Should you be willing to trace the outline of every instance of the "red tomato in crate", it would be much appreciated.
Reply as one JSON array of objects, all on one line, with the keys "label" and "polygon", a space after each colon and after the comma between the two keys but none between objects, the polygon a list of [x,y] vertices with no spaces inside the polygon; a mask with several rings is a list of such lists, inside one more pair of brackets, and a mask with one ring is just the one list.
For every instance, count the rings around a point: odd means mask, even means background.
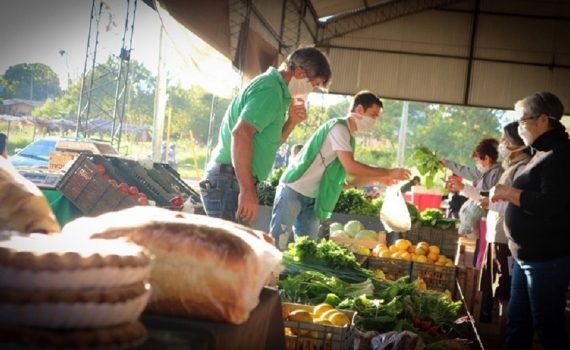
[{"label": "red tomato in crate", "polygon": [[148,205],[149,203],[147,197],[143,195],[139,195],[139,197],[137,199],[137,203],[140,205]]},{"label": "red tomato in crate", "polygon": [[126,183],[121,183],[118,188],[120,192],[121,192],[127,195],[129,194],[129,185]]},{"label": "red tomato in crate", "polygon": [[137,187],[133,186],[130,186],[128,191],[129,195],[133,196],[137,196],[139,195],[139,191]]},{"label": "red tomato in crate", "polygon": [[170,202],[173,206],[178,207],[182,206],[184,203],[184,198],[180,196],[174,196],[170,201]]},{"label": "red tomato in crate", "polygon": [[100,164],[97,164],[96,167],[96,172],[102,175],[106,173],[106,169],[105,169],[104,165]]}]

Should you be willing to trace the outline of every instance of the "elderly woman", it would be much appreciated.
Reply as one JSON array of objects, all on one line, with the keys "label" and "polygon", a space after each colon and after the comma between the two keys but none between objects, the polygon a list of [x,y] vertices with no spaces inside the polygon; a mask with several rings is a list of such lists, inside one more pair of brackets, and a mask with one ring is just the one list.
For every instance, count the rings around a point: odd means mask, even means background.
[{"label": "elderly woman", "polygon": [[[492,312],[495,300],[501,304],[501,314],[505,309],[510,296],[511,280],[509,269],[509,260],[512,259],[504,229],[504,216],[508,201],[499,201],[489,204],[489,200],[486,196],[481,202],[482,207],[489,209],[487,216],[486,229],[486,240],[487,244],[479,286],[482,293],[481,306],[481,316],[480,321],[491,321]],[[504,128],[498,149],[499,153],[499,159],[503,160],[505,170],[496,184],[511,185],[515,176],[524,169],[524,165],[530,160],[530,150],[518,133],[518,121],[507,124]],[[501,332],[504,332],[504,323],[501,323]]]},{"label": "elderly woman", "polygon": [[509,246],[515,260],[512,277],[511,296],[508,309],[506,344],[508,349],[531,349],[535,330],[545,349],[570,349],[570,342],[566,333],[565,318],[566,295],[570,278],[570,141],[564,127],[560,122],[564,111],[564,107],[558,97],[548,92],[538,92],[515,103],[515,110],[520,114],[518,131],[525,144],[532,148],[534,155],[523,171],[514,180],[511,186],[498,184],[491,192],[491,202],[502,200],[508,201],[505,217],[506,230]]}]

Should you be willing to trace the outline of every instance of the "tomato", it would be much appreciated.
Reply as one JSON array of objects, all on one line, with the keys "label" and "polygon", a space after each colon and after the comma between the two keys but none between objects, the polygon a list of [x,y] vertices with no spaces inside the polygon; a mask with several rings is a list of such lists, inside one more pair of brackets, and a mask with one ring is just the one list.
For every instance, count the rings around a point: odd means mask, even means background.
[{"label": "tomato", "polygon": [[139,191],[137,187],[133,186],[130,186],[128,191],[129,195],[136,196],[140,195],[139,194]]},{"label": "tomato", "polygon": [[177,207],[179,207],[183,205],[184,203],[184,198],[180,196],[174,196],[170,201],[171,204]]},{"label": "tomato", "polygon": [[120,192],[121,192],[128,195],[129,193],[129,185],[126,183],[121,183],[118,188]]},{"label": "tomato", "polygon": [[106,173],[106,169],[105,169],[104,165],[100,164],[97,164],[96,167],[96,172],[102,175]]},{"label": "tomato", "polygon": [[137,199],[137,203],[140,205],[148,205],[149,203],[147,198],[142,196],[139,196]]}]

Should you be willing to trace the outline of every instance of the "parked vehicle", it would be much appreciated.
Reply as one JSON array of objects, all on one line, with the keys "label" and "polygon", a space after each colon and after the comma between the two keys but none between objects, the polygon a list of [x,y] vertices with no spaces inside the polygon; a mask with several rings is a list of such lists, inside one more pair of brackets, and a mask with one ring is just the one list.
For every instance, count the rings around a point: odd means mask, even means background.
[{"label": "parked vehicle", "polygon": [[75,152],[79,153],[84,152],[95,154],[118,154],[114,147],[108,143],[100,141],[96,141],[87,139],[79,139],[59,137],[46,137],[35,141],[31,143],[11,157],[10,160],[15,167],[20,168],[48,168],[48,164],[51,152],[56,151]]}]

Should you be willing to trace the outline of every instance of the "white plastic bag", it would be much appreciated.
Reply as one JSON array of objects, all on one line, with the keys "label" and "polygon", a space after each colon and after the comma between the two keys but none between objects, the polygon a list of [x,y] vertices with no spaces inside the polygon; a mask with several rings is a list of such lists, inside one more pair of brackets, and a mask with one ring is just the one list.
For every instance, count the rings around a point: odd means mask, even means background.
[{"label": "white plastic bag", "polygon": [[399,186],[391,186],[387,188],[380,214],[380,219],[386,230],[386,231],[399,232],[404,232],[410,230],[411,226],[411,218],[404,199],[401,193]]}]

